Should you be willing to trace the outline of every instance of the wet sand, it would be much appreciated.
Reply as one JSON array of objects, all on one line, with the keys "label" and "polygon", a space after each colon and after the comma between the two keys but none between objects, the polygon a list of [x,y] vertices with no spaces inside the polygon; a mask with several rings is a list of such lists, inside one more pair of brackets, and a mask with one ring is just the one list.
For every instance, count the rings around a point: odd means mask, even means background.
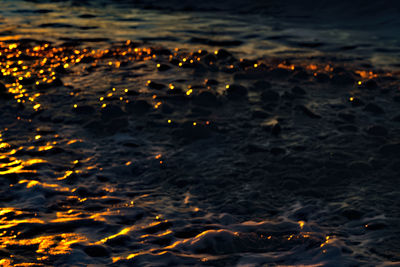
[{"label": "wet sand", "polygon": [[[392,65],[376,66],[354,52],[351,57],[339,57],[320,50],[320,45],[302,44],[310,52],[297,57],[287,51],[282,55],[246,56],[245,45],[215,38],[196,37],[192,42],[173,49],[168,41],[157,40],[147,41],[69,36],[61,30],[60,36],[43,40],[9,37],[0,42],[0,111],[0,181],[1,185],[0,206],[0,264],[8,266],[86,266],[90,264],[113,266],[275,266],[279,265],[342,266],[370,266],[399,264],[399,200],[400,110],[399,71]],[[40,22],[43,28],[66,29],[66,25]]]}]

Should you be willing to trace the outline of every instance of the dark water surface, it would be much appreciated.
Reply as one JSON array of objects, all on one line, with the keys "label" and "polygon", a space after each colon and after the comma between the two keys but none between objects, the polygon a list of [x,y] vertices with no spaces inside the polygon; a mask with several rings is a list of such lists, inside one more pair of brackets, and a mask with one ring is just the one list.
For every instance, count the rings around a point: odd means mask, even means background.
[{"label": "dark water surface", "polygon": [[0,20],[0,179],[0,264],[6,266],[251,266],[396,266],[400,264],[400,218],[399,163],[400,147],[399,34],[399,10],[396,1],[337,3],[326,1],[317,4],[306,1],[301,5],[295,1],[252,3],[232,1],[228,3],[160,1],[1,1]]}]

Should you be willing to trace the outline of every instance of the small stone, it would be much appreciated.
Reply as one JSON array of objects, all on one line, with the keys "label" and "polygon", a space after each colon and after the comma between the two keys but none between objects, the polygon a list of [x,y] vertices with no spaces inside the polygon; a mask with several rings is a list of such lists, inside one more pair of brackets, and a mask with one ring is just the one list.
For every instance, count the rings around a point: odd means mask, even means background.
[{"label": "small stone", "polygon": [[377,105],[372,103],[370,103],[365,106],[364,111],[365,111],[378,115],[385,113],[383,109]]}]

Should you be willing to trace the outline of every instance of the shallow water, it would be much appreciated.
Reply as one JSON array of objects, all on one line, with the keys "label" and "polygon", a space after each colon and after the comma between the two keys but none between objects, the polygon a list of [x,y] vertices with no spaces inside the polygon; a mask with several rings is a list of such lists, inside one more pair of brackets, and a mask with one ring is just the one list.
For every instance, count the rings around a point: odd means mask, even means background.
[{"label": "shallow water", "polygon": [[49,3],[2,1],[0,54],[2,73],[1,82],[7,89],[0,88],[1,117],[0,170],[1,179],[0,212],[0,244],[1,264],[15,266],[85,266],[89,264],[124,266],[268,266],[273,265],[368,266],[400,264],[398,185],[400,98],[398,74],[395,66],[398,55],[396,38],[370,38],[379,28],[367,32],[359,28],[340,25],[296,26],[293,20],[270,14],[240,13],[215,9],[196,12],[175,8],[165,9],[140,3],[133,7],[125,3],[91,2],[79,5],[73,1]]}]

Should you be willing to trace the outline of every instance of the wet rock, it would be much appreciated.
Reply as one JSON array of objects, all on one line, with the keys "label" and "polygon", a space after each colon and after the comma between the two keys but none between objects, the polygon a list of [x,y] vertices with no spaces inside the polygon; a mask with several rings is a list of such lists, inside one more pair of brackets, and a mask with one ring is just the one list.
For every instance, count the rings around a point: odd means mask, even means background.
[{"label": "wet rock", "polygon": [[126,104],[126,109],[128,113],[139,114],[137,115],[142,115],[150,111],[152,107],[147,101],[143,100],[136,100],[138,101],[133,101]]},{"label": "wet rock", "polygon": [[369,103],[364,107],[364,111],[366,111],[372,113],[376,115],[380,115],[384,113],[385,113],[383,109],[379,106],[373,103]]},{"label": "wet rock", "polygon": [[219,102],[216,96],[212,93],[208,91],[204,91],[199,94],[193,99],[193,103],[197,105],[211,107],[217,107],[219,104]]},{"label": "wet rock", "polygon": [[296,109],[300,111],[307,116],[314,119],[320,119],[321,117],[321,116],[317,114],[305,106],[303,105],[298,105],[297,104]]},{"label": "wet rock", "polygon": [[87,246],[83,249],[86,254],[92,257],[109,257],[110,253],[104,246],[96,245],[90,245],[92,246]]},{"label": "wet rock", "polygon": [[228,98],[236,100],[245,99],[247,96],[247,92],[248,92],[247,88],[241,85],[237,84],[232,84],[234,85],[230,85],[226,92]]},{"label": "wet rock", "polygon": [[377,125],[375,125],[367,128],[366,132],[370,135],[377,136],[386,136],[388,135],[388,131],[385,127]]}]

